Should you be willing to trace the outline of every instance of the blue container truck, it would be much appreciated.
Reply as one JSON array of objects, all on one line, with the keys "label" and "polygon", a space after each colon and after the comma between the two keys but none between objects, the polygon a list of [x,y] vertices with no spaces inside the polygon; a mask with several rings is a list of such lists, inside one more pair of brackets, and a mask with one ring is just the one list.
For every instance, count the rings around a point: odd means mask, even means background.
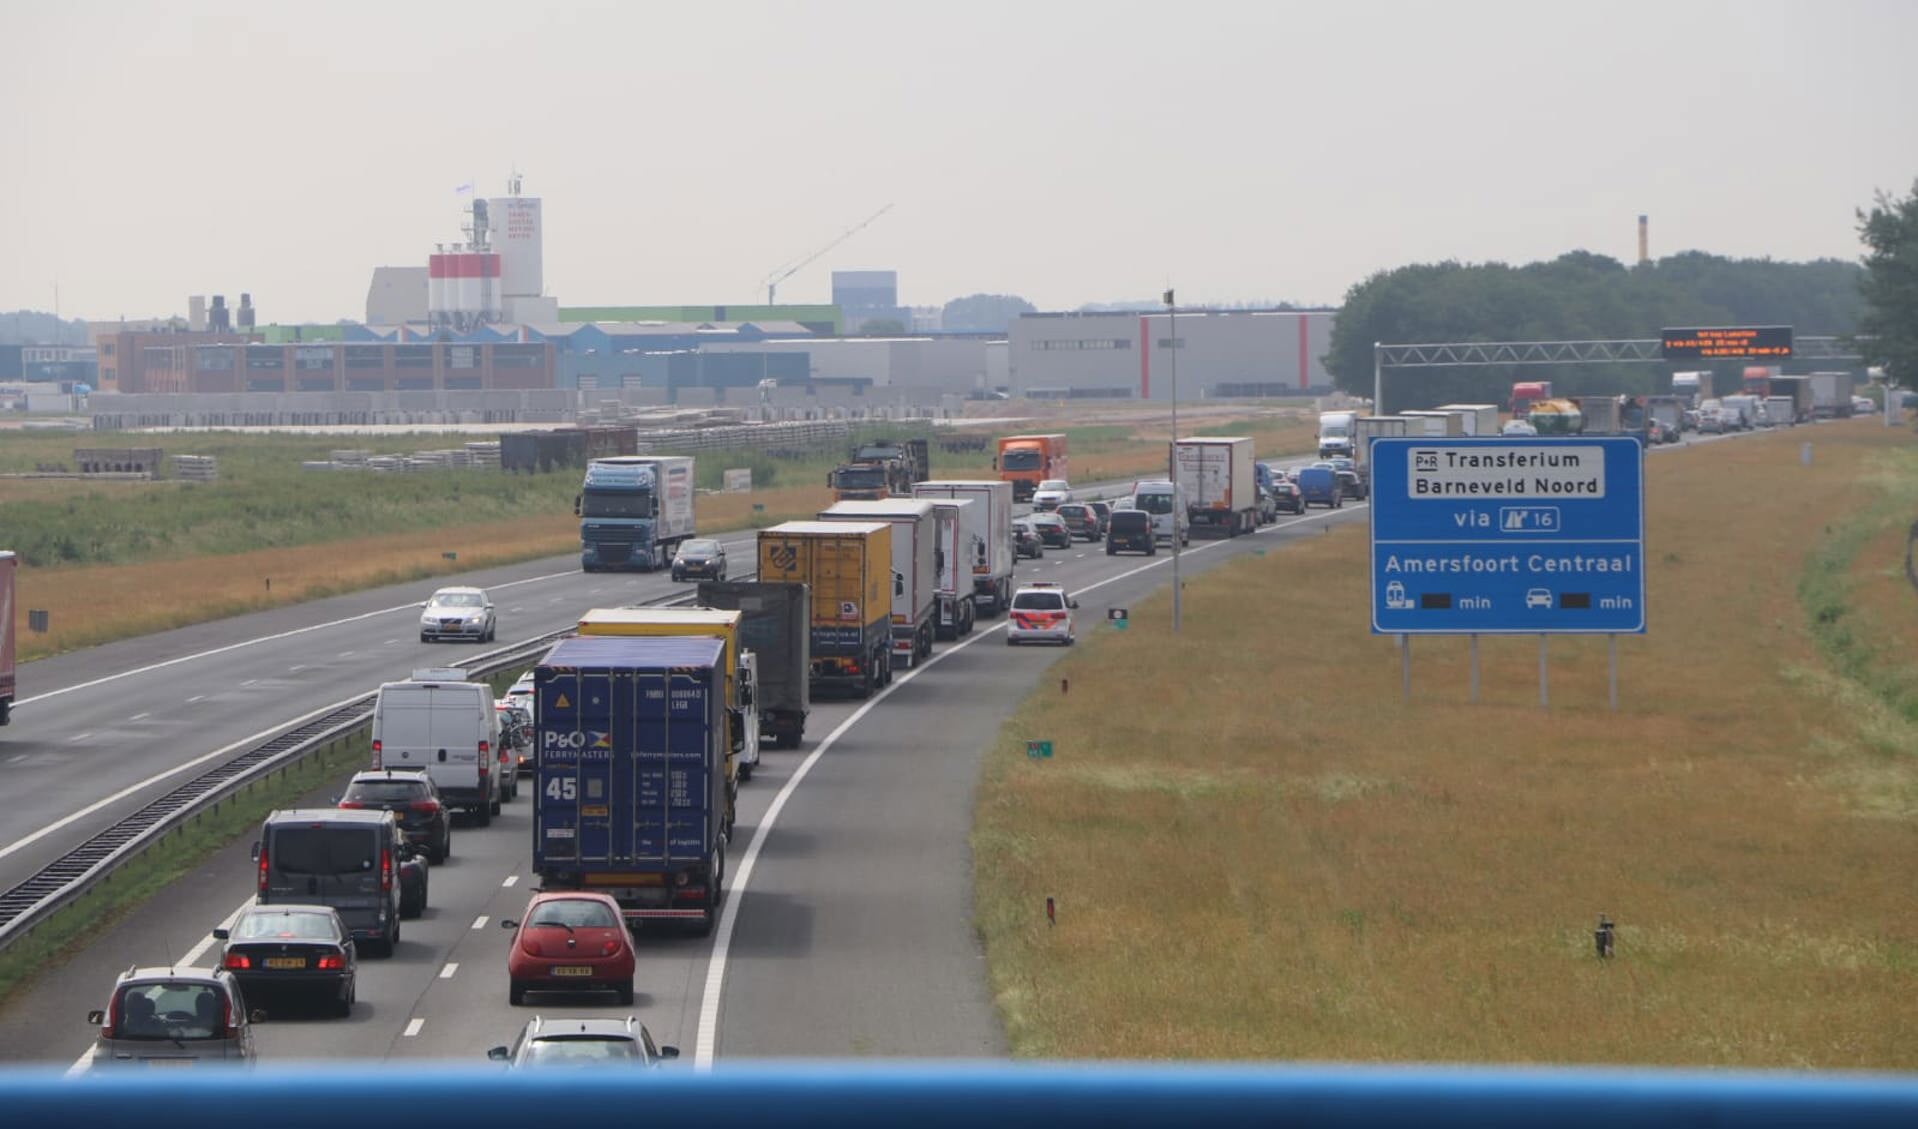
[{"label": "blue container truck", "polygon": [[707,934],[714,927],[722,900],[728,803],[726,771],[725,640],[715,636],[582,636],[559,641],[534,670],[535,714],[538,743],[533,855],[542,890],[589,889],[614,896],[631,927],[648,920],[682,921]]},{"label": "blue container truck", "polygon": [[668,566],[679,543],[695,534],[694,493],[694,459],[682,456],[620,456],[589,461],[574,509],[581,518],[581,568],[587,572],[616,569],[654,570]]}]

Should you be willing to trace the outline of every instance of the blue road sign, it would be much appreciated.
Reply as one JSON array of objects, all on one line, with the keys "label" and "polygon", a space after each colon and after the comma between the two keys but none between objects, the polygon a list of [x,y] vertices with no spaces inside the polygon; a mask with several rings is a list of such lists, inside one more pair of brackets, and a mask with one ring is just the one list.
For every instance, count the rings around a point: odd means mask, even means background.
[{"label": "blue road sign", "polygon": [[1380,438],[1372,440],[1372,629],[1376,634],[1641,633],[1646,630],[1644,569],[1642,444],[1629,435],[1584,437]]}]

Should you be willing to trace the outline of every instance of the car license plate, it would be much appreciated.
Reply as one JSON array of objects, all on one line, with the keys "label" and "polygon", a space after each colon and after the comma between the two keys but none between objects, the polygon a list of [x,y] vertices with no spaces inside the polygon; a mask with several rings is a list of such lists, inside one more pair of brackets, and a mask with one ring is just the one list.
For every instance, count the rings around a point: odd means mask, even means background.
[{"label": "car license plate", "polygon": [[555,966],[552,971],[552,975],[560,977],[590,977],[593,973],[593,968],[585,966]]},{"label": "car license plate", "polygon": [[299,957],[272,957],[265,960],[265,967],[269,969],[302,969],[306,967],[306,959]]}]

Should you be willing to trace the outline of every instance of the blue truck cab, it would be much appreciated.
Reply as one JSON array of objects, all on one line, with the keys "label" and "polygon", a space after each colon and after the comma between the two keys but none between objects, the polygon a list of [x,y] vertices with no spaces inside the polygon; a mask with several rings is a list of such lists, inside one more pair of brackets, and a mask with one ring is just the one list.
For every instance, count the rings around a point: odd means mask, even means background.
[{"label": "blue truck cab", "polygon": [[693,459],[686,457],[620,456],[589,461],[574,511],[581,519],[581,568],[587,572],[611,569],[654,570],[668,566],[679,543],[695,533],[693,514]]},{"label": "blue truck cab", "polygon": [[614,896],[630,926],[649,920],[682,921],[710,933],[722,902],[728,806],[725,641],[715,636],[581,636],[559,641],[534,670],[537,747],[533,863],[543,889],[590,889]]}]

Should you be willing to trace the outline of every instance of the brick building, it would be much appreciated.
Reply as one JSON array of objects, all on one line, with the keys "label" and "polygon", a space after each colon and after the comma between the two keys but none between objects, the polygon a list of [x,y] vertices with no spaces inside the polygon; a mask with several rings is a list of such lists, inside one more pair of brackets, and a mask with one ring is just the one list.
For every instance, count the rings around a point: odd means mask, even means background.
[{"label": "brick building", "polygon": [[144,392],[201,393],[272,392],[362,392],[456,390],[521,390],[554,388],[554,346],[547,342],[456,343],[444,342],[322,342],[273,344],[177,344],[148,347],[143,358]]}]

